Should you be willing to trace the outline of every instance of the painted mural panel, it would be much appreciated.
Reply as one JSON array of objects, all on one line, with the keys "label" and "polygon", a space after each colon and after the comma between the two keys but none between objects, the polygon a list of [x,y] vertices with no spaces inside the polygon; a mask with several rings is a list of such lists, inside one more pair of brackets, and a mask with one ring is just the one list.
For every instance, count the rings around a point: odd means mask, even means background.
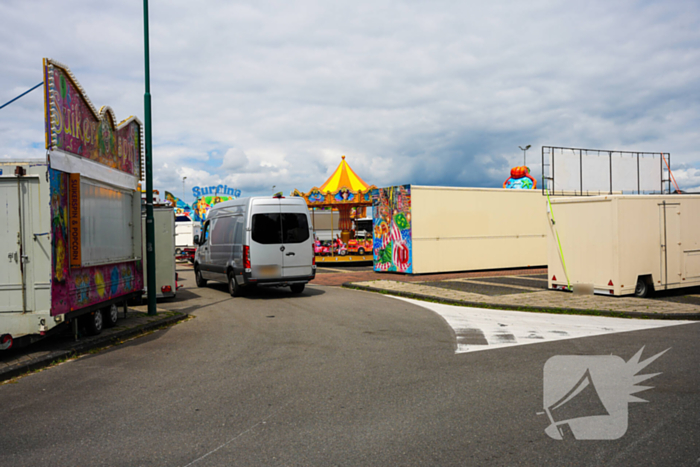
[{"label": "painted mural panel", "polygon": [[412,246],[411,213],[411,185],[403,185],[392,187],[376,189],[373,193],[373,212],[374,242],[373,246],[375,271],[412,273]]},{"label": "painted mural panel", "polygon": [[102,107],[98,113],[68,68],[50,60],[45,60],[46,95],[47,149],[59,149],[88,159],[135,176],[140,176],[141,150],[141,124],[137,119],[132,117],[117,125],[113,111],[108,107]]},{"label": "painted mural panel", "polygon": [[200,196],[193,204],[193,220],[197,222],[203,222],[206,220],[207,214],[213,205],[223,202],[232,200],[237,198],[235,196],[217,195],[211,196]]},{"label": "painted mural panel", "polygon": [[88,267],[69,267],[69,244],[68,240],[69,230],[68,191],[69,174],[50,169],[52,254],[52,264],[53,276],[51,289],[52,305],[51,316],[65,313],[143,289],[143,279],[141,261],[135,261]]}]

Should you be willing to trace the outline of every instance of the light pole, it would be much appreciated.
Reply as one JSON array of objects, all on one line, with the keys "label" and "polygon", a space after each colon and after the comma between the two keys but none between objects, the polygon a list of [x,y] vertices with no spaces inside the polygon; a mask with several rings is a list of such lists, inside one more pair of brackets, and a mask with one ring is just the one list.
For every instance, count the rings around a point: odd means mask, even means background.
[{"label": "light pole", "polygon": [[524,148],[520,146],[518,147],[523,151],[524,155],[524,160],[523,165],[526,166],[526,152],[529,148],[530,150],[531,145],[528,145]]},{"label": "light pole", "polygon": [[146,225],[147,291],[148,315],[153,316],[157,314],[156,305],[155,248],[153,199],[152,154],[151,107],[150,82],[149,48],[148,7],[148,0],[144,0],[143,4],[144,12],[144,39],[145,61],[145,92],[144,96],[145,116],[145,159],[146,181]]},{"label": "light pole", "polygon": [[273,185],[272,188],[272,194],[274,197],[276,185]]},{"label": "light pole", "polygon": [[182,179],[183,185],[183,202],[185,202],[186,191],[185,186],[185,181],[187,177],[188,176],[184,176]]}]

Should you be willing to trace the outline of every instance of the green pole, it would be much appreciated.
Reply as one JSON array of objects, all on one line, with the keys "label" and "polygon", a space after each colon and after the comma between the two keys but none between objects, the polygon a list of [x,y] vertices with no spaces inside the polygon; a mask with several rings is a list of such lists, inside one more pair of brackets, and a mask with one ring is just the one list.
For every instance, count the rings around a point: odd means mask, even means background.
[{"label": "green pole", "polygon": [[144,0],[144,37],[145,59],[145,92],[144,96],[145,114],[145,159],[146,181],[146,225],[147,289],[148,315],[153,316],[157,314],[156,307],[155,247],[153,200],[152,158],[151,102],[150,85],[149,50],[148,5],[148,0]]}]

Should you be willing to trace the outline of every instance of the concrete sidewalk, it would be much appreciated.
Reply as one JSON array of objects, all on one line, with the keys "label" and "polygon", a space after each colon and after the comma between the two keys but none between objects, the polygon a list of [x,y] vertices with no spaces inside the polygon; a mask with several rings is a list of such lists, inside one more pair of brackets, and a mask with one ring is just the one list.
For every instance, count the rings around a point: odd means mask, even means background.
[{"label": "concrete sidewalk", "polygon": [[636,318],[677,319],[700,319],[700,294],[694,289],[687,295],[666,292],[658,294],[656,298],[612,297],[596,295],[582,295],[546,289],[546,275],[516,274],[505,276],[500,274],[489,277],[437,280],[433,277],[422,276],[422,281],[375,280],[346,282],[342,287],[351,288],[443,303],[476,307],[528,311],[601,315]]},{"label": "concrete sidewalk", "polygon": [[0,352],[0,381],[4,381],[50,365],[55,362],[74,357],[87,352],[92,349],[108,346],[123,340],[163,326],[175,323],[188,317],[188,313],[158,309],[157,316],[148,316],[143,306],[136,309],[130,308],[125,318],[120,311],[120,318],[115,327],[103,330],[100,335],[88,337],[81,337],[78,341],[74,340],[70,327],[66,326],[59,334],[50,336],[45,339],[22,348]]}]

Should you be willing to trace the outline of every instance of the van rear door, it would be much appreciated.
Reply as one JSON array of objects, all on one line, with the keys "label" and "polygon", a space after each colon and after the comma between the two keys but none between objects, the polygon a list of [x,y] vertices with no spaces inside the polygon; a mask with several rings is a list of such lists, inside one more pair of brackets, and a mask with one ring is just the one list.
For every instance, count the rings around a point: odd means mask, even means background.
[{"label": "van rear door", "polygon": [[312,246],[313,240],[310,233],[310,225],[308,211],[306,205],[281,203],[281,217],[283,241],[284,252],[283,263],[283,277],[310,276],[312,273],[313,251]]},{"label": "van rear door", "polygon": [[257,279],[275,278],[281,276],[284,254],[284,247],[282,243],[281,218],[279,199],[269,199],[255,200],[251,210],[251,232],[250,249],[251,277]]}]

